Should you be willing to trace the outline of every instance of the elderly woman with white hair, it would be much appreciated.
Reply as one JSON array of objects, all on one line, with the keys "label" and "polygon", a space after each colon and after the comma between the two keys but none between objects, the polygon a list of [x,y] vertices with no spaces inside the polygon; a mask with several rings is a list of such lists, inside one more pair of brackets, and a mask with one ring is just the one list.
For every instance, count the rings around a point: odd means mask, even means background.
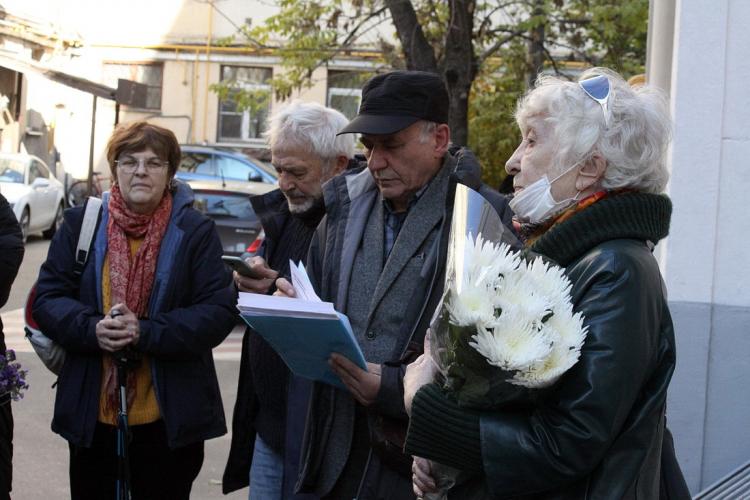
[{"label": "elderly woman with white hair", "polygon": [[[234,281],[239,291],[264,294],[274,293],[274,278],[290,275],[289,260],[304,261],[313,233],[325,213],[322,191],[322,183],[357,163],[353,160],[355,144],[354,136],[336,135],[349,121],[339,112],[316,103],[295,101],[272,116],[267,136],[272,156],[272,163],[279,176],[279,189],[250,199],[264,229],[265,241],[255,256],[245,256],[250,271],[246,277],[234,272]],[[298,462],[310,383],[292,376],[283,361],[263,338],[248,327],[243,342],[237,396],[234,410],[232,444],[223,479],[223,492],[227,493],[248,485],[251,499],[284,499],[292,498]]]},{"label": "elderly woman with white hair", "polygon": [[652,249],[668,232],[672,202],[662,193],[669,178],[665,158],[670,137],[670,123],[665,99],[659,91],[648,87],[630,88],[618,74],[598,68],[585,72],[577,83],[545,76],[519,101],[516,117],[523,139],[505,167],[514,178],[515,197],[510,204],[527,248],[562,265],[571,282],[574,310],[583,313],[588,332],[579,360],[554,386],[540,391],[534,405],[505,407],[482,413],[461,408],[434,382],[419,387],[419,380],[426,380],[422,362],[410,367],[405,379],[407,407],[411,404],[411,419],[406,449],[414,458],[414,491],[419,496],[436,490],[429,460],[461,469],[470,479],[450,490],[449,498],[490,498],[581,499],[658,498],[667,388],[675,365],[675,341],[664,285]]}]

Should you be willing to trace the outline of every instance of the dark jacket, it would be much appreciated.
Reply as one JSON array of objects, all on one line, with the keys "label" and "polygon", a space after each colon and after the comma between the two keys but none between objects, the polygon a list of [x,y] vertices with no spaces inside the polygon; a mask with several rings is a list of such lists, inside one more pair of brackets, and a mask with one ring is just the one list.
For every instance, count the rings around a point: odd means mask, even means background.
[{"label": "dark jacket", "polygon": [[[0,194],[0,308],[4,306],[8,300],[12,284],[15,279],[23,258],[24,252],[24,247],[21,229],[17,220],[10,206],[5,197]],[[4,338],[2,321],[0,318],[0,353],[4,353],[6,349]]]},{"label": "dark jacket", "polygon": [[[284,448],[287,393],[287,384],[290,374],[284,362],[262,338],[252,328],[247,328],[243,338],[238,387],[232,422],[232,441],[222,483],[222,490],[225,494],[247,486],[256,435],[260,435],[272,448]],[[264,228],[265,239],[257,255],[264,257],[271,267],[285,274],[289,269],[288,259],[284,262],[274,262],[274,255],[288,256],[294,260],[304,260],[308,246],[301,243],[309,240],[322,215],[322,210],[309,215],[309,221],[298,217],[293,220],[288,208],[287,200],[279,189],[262,195],[251,198],[252,205]],[[274,441],[279,441],[278,446],[274,447],[264,432],[273,434]]]},{"label": "dark jacket", "polygon": [[[175,448],[226,434],[224,413],[211,349],[221,343],[235,325],[236,294],[221,259],[222,247],[213,222],[192,208],[193,194],[186,185],[178,182],[175,190],[171,218],[161,244],[147,318],[140,320],[140,338],[137,348],[151,357],[151,373],[161,416],[166,426],[168,446]],[[66,349],[67,357],[58,381],[52,429],[76,446],[90,446],[97,420],[100,396],[102,355],[95,336],[95,326],[103,317],[101,288],[103,264],[107,249],[108,193],[104,194],[102,214],[95,237],[92,251],[80,279],[73,274],[74,252],[83,217],[83,208],[66,210],[64,223],[52,241],[47,259],[40,269],[33,315],[43,332]]]},{"label": "dark jacket", "polygon": [[[552,388],[543,393],[537,406],[479,413],[459,409],[433,383],[420,389],[414,399],[407,452],[461,468],[453,459],[461,453],[473,453],[480,465],[479,479],[455,488],[450,498],[475,498],[477,490],[489,491],[493,498],[574,499],[655,499],[659,497],[659,468],[664,429],[667,388],[675,366],[675,340],[664,285],[651,249],[668,231],[671,204],[666,196],[630,193],[608,196],[547,231],[530,248],[560,263],[571,281],[574,309],[582,313],[589,330],[578,362]],[[462,412],[461,441],[441,416],[443,411]],[[453,448],[454,453],[448,454],[438,448]],[[428,441],[439,438],[440,446]]]},{"label": "dark jacket", "polygon": [[[399,442],[384,442],[374,436],[385,430],[380,423],[389,422],[405,429],[407,420],[403,404],[402,380],[406,365],[420,351],[423,337],[433,310],[442,290],[444,259],[440,252],[447,242],[450,214],[452,189],[463,174],[470,172],[473,179],[479,179],[479,166],[470,155],[446,155],[443,167],[449,177],[446,199],[440,201],[438,211],[429,218],[431,226],[418,229],[430,234],[423,241],[431,241],[429,247],[415,246],[415,255],[399,256],[400,260],[420,261],[419,278],[413,282],[398,331],[387,334],[399,338],[397,349],[391,358],[381,362],[381,387],[376,402],[367,411],[367,425],[378,452],[370,450],[362,477],[346,478],[360,485],[357,497],[362,500],[373,498],[412,498],[407,463],[405,472],[401,463],[410,459],[400,453]],[[349,292],[357,250],[366,234],[369,219],[381,197],[368,171],[357,175],[333,179],[324,188],[327,214],[311,244],[307,265],[311,278],[323,300],[333,301],[338,310],[346,311]],[[341,436],[351,435],[355,416],[350,394],[321,384],[315,384],[303,447],[302,467],[298,487],[302,491],[326,495],[341,472],[342,463],[350,459],[351,455],[340,458],[332,457],[331,449],[341,445]],[[505,198],[498,196],[496,210],[508,220],[510,212]],[[408,231],[411,210],[402,231]],[[444,175],[442,170],[431,183]]]},{"label": "dark jacket", "polygon": [[[7,200],[0,193],[0,309],[4,306],[8,299],[12,285],[22,261],[24,253],[24,247],[21,229],[17,220]],[[12,476],[12,456],[13,420],[9,393],[0,396],[0,497],[9,498],[8,494],[11,490]],[[0,318],[0,355],[4,356],[6,352],[2,321]]]}]

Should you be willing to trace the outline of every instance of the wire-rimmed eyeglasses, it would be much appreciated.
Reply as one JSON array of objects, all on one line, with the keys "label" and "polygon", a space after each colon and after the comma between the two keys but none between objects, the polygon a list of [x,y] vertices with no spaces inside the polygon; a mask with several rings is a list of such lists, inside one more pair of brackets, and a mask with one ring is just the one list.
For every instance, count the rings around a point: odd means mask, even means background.
[{"label": "wire-rimmed eyeglasses", "polygon": [[610,95],[610,83],[608,78],[603,75],[599,75],[578,82],[579,86],[588,96],[599,104],[603,112],[605,122],[605,126],[609,127],[610,114],[608,106],[608,103]]},{"label": "wire-rimmed eyeglasses", "polygon": [[157,172],[169,164],[167,162],[155,157],[138,159],[133,157],[126,157],[115,161],[118,167],[125,173],[134,173],[139,168],[140,164],[145,166],[146,171],[151,172]]}]

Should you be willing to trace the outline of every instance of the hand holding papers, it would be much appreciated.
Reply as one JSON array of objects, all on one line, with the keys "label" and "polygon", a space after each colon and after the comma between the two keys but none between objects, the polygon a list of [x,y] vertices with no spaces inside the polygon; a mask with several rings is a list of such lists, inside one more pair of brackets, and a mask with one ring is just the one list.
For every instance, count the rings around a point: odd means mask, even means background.
[{"label": "hand holding papers", "polygon": [[246,293],[239,293],[238,308],[244,321],[263,337],[282,358],[293,373],[303,377],[324,382],[341,388],[345,388],[340,379],[329,367],[328,361],[332,353],[339,353],[366,371],[366,364],[362,353],[353,334],[347,317],[336,311],[331,303],[321,301],[314,291],[303,265],[291,264],[292,281],[298,298],[292,298]]}]

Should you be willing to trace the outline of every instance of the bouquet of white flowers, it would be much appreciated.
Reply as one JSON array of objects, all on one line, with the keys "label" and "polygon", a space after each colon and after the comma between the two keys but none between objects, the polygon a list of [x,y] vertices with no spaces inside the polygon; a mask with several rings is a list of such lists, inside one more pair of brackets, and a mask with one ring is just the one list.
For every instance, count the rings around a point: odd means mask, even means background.
[{"label": "bouquet of white flowers", "polygon": [[[570,294],[572,285],[560,267],[544,261],[541,257],[530,258],[512,250],[510,233],[503,228],[496,214],[478,194],[458,185],[448,246],[444,295],[431,324],[430,354],[439,372],[438,378],[444,390],[454,397],[460,406],[476,409],[496,409],[511,403],[533,404],[539,389],[551,386],[577,362],[587,332],[582,314],[573,312]],[[448,489],[460,479],[457,470],[433,463],[433,473],[443,491],[425,497],[432,499],[445,498]]]},{"label": "bouquet of white flowers", "polygon": [[546,262],[540,257],[527,261],[503,243],[498,244],[485,240],[481,234],[475,236],[468,234],[464,246],[464,262],[460,275],[448,280],[442,306],[432,326],[434,347],[432,355],[445,379],[445,389],[454,394],[460,405],[475,408],[492,408],[528,394],[523,389],[543,388],[552,385],[565,372],[577,362],[586,333],[581,314],[573,312],[570,296],[571,284],[560,267]]}]

